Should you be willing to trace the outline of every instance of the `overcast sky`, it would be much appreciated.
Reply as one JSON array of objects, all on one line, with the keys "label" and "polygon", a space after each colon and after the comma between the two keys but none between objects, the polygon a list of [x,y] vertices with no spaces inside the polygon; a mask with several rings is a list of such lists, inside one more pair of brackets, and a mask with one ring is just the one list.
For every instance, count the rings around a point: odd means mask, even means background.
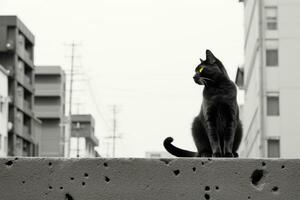
[{"label": "overcast sky", "polygon": [[100,141],[99,151],[102,156],[106,156],[108,139],[104,139],[111,134],[112,120],[112,105],[118,105],[117,121],[118,125],[118,133],[123,137],[117,141],[117,150],[116,155],[122,157],[144,157],[146,151],[159,151],[164,150],[162,143],[165,137],[172,136],[176,145],[190,150],[195,150],[190,131],[192,119],[199,113],[202,97],[202,87],[194,83],[192,79],[194,69],[199,62],[199,57],[205,58],[205,50],[210,49],[223,63],[227,69],[232,80],[234,80],[237,67],[243,63],[243,5],[236,0],[94,0],[51,0],[46,1],[36,0],[0,0],[0,15],[17,15],[31,31],[35,36],[35,65],[60,65],[67,71],[70,67],[70,48],[64,44],[74,41],[81,44],[75,51],[78,56],[75,60],[78,72],[85,72],[76,78],[75,90],[74,101],[82,104],[73,106],[73,113],[92,113],[96,121],[96,134]]}]

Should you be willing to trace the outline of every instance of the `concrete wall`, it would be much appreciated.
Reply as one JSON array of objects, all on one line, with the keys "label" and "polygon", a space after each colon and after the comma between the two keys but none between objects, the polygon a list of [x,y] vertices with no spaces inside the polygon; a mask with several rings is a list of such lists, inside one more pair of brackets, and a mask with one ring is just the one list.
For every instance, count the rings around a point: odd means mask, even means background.
[{"label": "concrete wall", "polygon": [[300,198],[300,160],[290,160],[232,159],[118,159],[60,159],[38,158],[2,158],[0,162],[0,192],[1,200],[33,199],[70,200],[159,200],[177,200],[238,200],[248,199],[263,200],[294,200]]}]

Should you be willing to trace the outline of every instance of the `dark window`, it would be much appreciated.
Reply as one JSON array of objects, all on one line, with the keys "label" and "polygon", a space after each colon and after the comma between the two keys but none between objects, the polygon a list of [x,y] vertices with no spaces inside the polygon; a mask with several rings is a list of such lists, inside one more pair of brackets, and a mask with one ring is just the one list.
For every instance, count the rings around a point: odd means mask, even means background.
[{"label": "dark window", "polygon": [[277,30],[277,21],[272,20],[268,20],[267,23],[267,29],[270,30]]},{"label": "dark window", "polygon": [[278,49],[267,49],[266,52],[266,66],[278,66]]},{"label": "dark window", "polygon": [[269,139],[267,140],[268,150],[268,157],[271,158],[279,158],[280,156],[280,143],[279,139]]},{"label": "dark window", "polygon": [[270,116],[279,116],[279,96],[268,96],[267,99],[267,115]]},{"label": "dark window", "polygon": [[267,29],[270,30],[277,30],[277,7],[266,7],[266,15]]}]

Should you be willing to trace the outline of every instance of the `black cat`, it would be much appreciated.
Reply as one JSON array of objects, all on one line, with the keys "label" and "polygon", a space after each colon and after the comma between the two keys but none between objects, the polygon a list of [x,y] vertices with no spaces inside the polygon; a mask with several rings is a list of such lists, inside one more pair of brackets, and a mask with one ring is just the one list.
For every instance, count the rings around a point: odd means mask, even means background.
[{"label": "black cat", "polygon": [[210,50],[206,50],[206,60],[201,62],[195,69],[195,74],[193,78],[196,83],[200,85],[204,85],[202,106],[199,115],[194,120],[192,126],[192,133],[198,152],[192,152],[178,148],[171,144],[174,138],[169,137],[164,140],[164,146],[168,152],[178,157],[238,157],[237,151],[242,138],[242,125],[239,119],[239,110],[236,98],[237,98],[237,90],[235,84],[230,79],[222,63],[214,56]]}]

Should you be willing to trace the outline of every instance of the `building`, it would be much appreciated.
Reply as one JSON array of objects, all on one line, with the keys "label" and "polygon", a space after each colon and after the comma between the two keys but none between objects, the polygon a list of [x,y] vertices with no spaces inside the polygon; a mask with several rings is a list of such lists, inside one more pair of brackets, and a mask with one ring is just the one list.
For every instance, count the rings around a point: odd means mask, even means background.
[{"label": "building", "polygon": [[7,145],[8,125],[8,106],[9,102],[8,91],[8,77],[7,77],[9,72],[6,70],[0,65],[0,157],[3,157],[7,156]]},{"label": "building", "polygon": [[244,135],[241,153],[241,157],[273,157],[296,158],[300,157],[300,129],[298,125],[300,117],[300,80],[299,76],[300,72],[299,62],[300,42],[300,1],[294,0],[240,0],[244,5],[244,9],[245,41],[244,45],[245,61],[244,66],[238,70],[236,81],[239,87],[245,89],[245,97],[243,109],[243,117]]},{"label": "building", "polygon": [[42,121],[42,132],[40,137],[39,156],[54,157],[65,157],[65,135],[66,131],[65,120],[65,104],[66,82],[66,77],[64,72],[60,66],[37,66],[35,72],[35,112],[36,116]]},{"label": "building", "polygon": [[94,119],[92,115],[82,115],[78,114],[76,115],[72,115],[71,120],[72,120],[71,131],[71,140],[70,145],[71,143],[70,157],[99,157],[98,153],[96,153],[95,148],[99,143],[98,139],[94,136],[95,123]]},{"label": "building", "polygon": [[9,105],[9,121],[12,127],[8,134],[8,156],[36,156],[38,153],[38,139],[39,133],[37,133],[40,122],[34,117],[33,108],[34,94],[34,36],[24,24],[15,16],[0,16],[0,64],[10,72],[8,77],[9,81],[9,95],[11,98],[11,102]]},{"label": "building", "polygon": [[165,151],[149,151],[145,153],[145,157],[148,158],[174,158],[174,156],[169,153]]}]

